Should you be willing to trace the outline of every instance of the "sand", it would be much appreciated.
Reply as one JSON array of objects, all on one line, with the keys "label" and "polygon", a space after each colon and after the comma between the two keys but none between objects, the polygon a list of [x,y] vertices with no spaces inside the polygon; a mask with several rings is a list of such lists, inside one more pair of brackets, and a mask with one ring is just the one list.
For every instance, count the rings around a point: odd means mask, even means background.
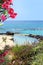
[{"label": "sand", "polygon": [[14,46],[14,41],[10,39],[14,38],[13,37],[12,35],[0,35],[0,50],[3,50],[6,45],[9,45],[10,47]]}]

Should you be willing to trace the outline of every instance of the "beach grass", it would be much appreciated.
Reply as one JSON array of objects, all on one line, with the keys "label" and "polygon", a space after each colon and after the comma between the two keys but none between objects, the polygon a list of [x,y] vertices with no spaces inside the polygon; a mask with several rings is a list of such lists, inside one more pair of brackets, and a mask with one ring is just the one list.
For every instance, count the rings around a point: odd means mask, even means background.
[{"label": "beach grass", "polygon": [[[22,46],[19,46],[17,45],[12,47],[12,48],[9,48],[9,53],[8,56],[5,61],[8,59],[9,59],[9,55],[10,55],[10,57],[12,57],[12,58],[10,58],[10,62],[8,62],[8,65],[43,65],[43,40],[40,41],[36,46],[33,46],[33,45],[22,45]],[[0,51],[0,53],[3,53],[3,51]],[[3,65],[6,65],[7,63]],[[4,49],[5,51],[6,49]],[[1,63],[0,65],[2,65]],[[5,48],[7,48],[5,47]]]}]

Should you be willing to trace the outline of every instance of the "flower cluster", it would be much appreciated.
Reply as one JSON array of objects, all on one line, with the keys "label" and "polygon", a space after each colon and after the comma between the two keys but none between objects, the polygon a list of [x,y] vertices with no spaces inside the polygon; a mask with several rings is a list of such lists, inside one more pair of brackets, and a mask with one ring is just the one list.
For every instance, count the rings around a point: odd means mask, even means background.
[{"label": "flower cluster", "polygon": [[8,17],[15,18],[17,14],[17,13],[14,12],[13,7],[12,9],[10,5],[12,5],[12,0],[0,0],[0,19],[3,21],[7,19]]},{"label": "flower cluster", "polygon": [[0,63],[3,63],[5,61],[4,58],[8,53],[8,51],[7,49],[4,53],[0,54]]}]

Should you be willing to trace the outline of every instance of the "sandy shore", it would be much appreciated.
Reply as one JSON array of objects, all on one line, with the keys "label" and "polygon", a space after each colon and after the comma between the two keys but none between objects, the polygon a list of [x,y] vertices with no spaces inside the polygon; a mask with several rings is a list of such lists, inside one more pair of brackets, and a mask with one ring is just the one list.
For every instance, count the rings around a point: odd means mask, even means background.
[{"label": "sandy shore", "polygon": [[14,38],[13,37],[12,35],[0,35],[0,50],[3,50],[5,46],[5,45],[9,45],[10,47],[14,46],[14,41],[10,39]]},{"label": "sandy shore", "polygon": [[[43,39],[43,37],[37,35],[35,36],[35,35],[29,35],[29,34],[13,34],[13,35],[11,34],[11,35],[8,35],[8,34],[0,34],[0,50],[3,50],[5,48],[6,45],[9,45],[11,47],[15,46],[17,43],[18,45],[24,45],[29,43],[29,44],[35,43],[36,44],[36,43],[39,43],[39,40],[38,39]],[[14,40],[13,40],[13,35],[16,35],[14,36]],[[32,37],[32,38],[28,38],[28,35],[29,37]],[[27,36],[27,37],[24,37],[24,36]],[[33,39],[32,39],[33,38]]]},{"label": "sandy shore", "polygon": [[[8,45],[11,46],[9,47],[15,46],[16,43],[12,40],[13,36],[13,35],[1,34],[0,35],[0,50],[3,50],[7,44]],[[18,35],[22,36],[25,36],[27,34],[14,34],[20,36]]]}]

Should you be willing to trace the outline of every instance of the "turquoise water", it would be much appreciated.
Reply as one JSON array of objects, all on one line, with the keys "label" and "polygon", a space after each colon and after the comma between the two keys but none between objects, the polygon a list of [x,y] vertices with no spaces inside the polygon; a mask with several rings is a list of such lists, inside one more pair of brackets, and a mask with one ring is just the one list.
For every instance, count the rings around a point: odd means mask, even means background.
[{"label": "turquoise water", "polygon": [[[8,31],[13,32],[16,33],[14,32],[24,34],[29,34],[42,35],[43,37],[43,21],[20,21],[8,20],[9,21],[5,21],[3,25],[4,26],[0,26],[0,33],[6,33]],[[16,43],[20,45],[22,44],[22,45],[28,42],[31,43],[29,44],[36,42],[34,43],[38,42],[38,40],[34,38],[23,36],[14,35],[14,41],[16,45]]]},{"label": "turquoise water", "polygon": [[15,46],[16,44],[19,45],[23,45],[35,43],[39,43],[39,41],[35,38],[25,36],[21,35],[16,35],[15,33],[14,38]]},{"label": "turquoise water", "polygon": [[43,35],[43,21],[19,21],[9,20],[4,22],[3,26],[0,26],[0,33],[4,33],[8,31],[13,32],[15,32],[23,34],[34,34],[39,35]]}]

